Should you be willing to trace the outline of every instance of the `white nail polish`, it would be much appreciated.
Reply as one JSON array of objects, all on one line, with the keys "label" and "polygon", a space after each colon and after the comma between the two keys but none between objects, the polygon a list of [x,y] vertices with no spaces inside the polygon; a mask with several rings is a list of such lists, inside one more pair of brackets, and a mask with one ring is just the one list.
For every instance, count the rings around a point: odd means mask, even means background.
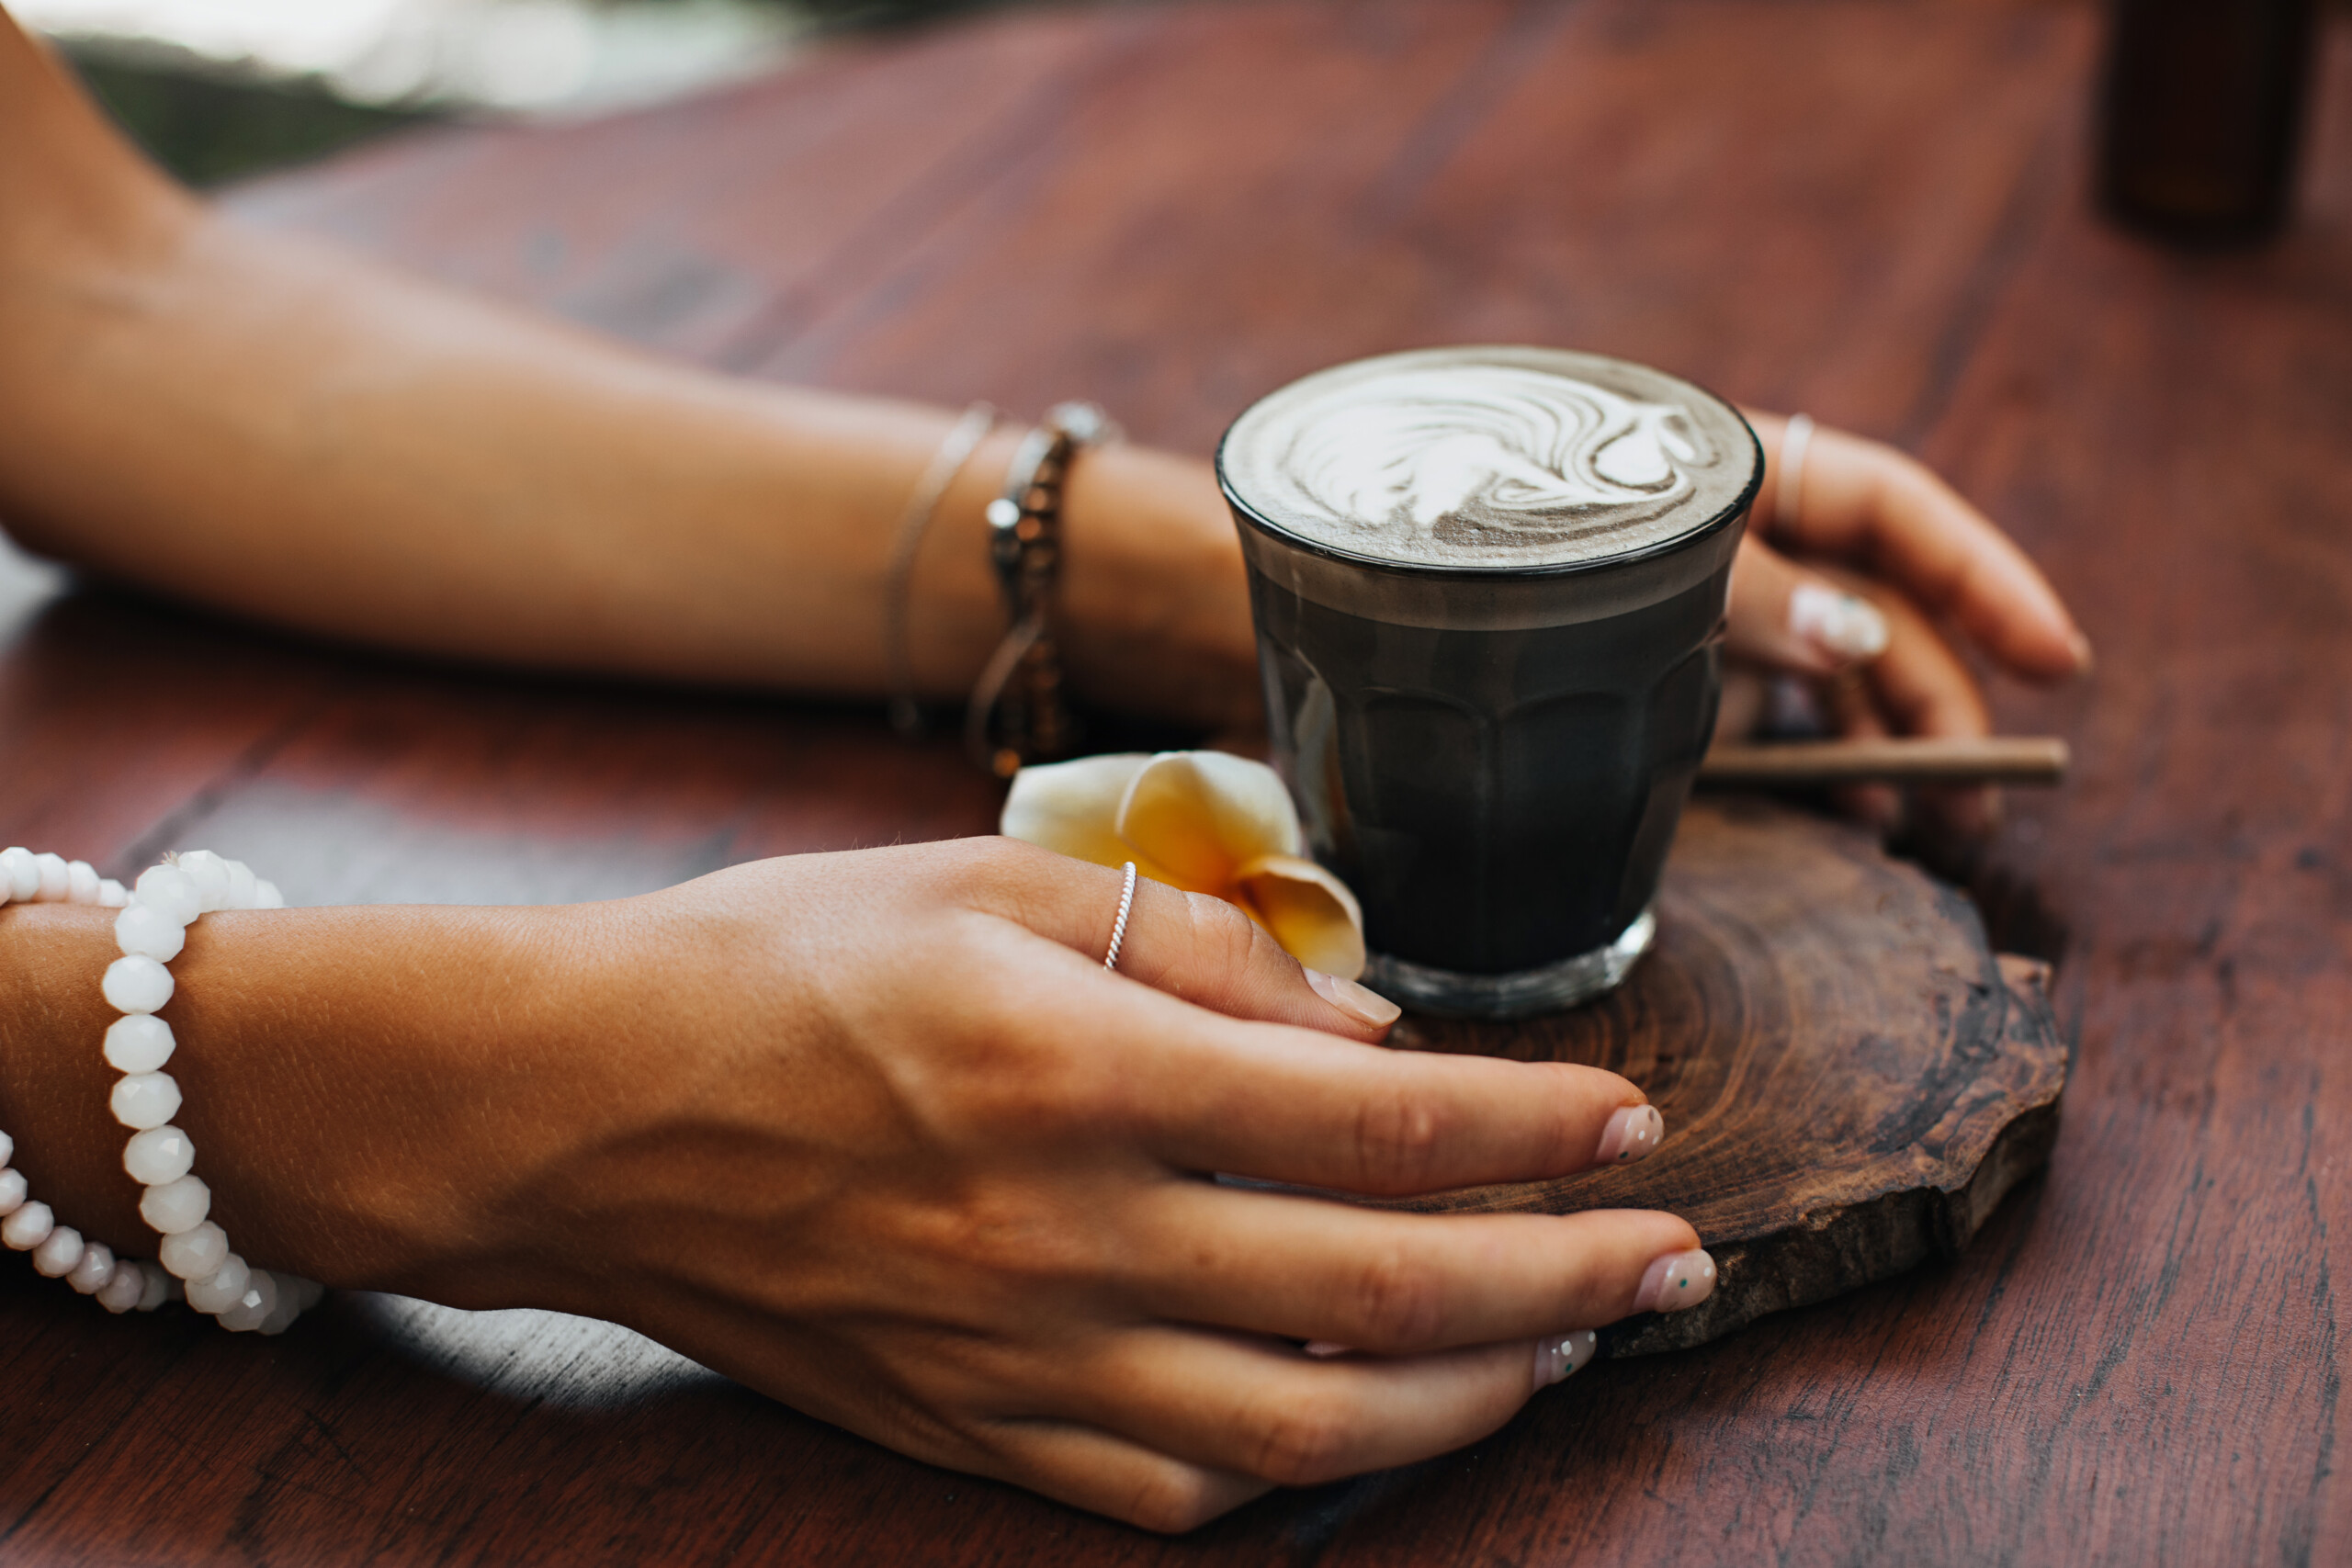
[{"label": "white nail polish", "polygon": [[1885,618],[1872,604],[1859,596],[1809,582],[1793,589],[1789,602],[1789,629],[1792,636],[1812,643],[1842,661],[1872,659],[1886,649],[1890,633]]},{"label": "white nail polish", "polygon": [[1303,971],[1311,987],[1329,1004],[1360,1023],[1374,1028],[1385,1028],[1400,1017],[1401,1008],[1360,984],[1306,966]]},{"label": "white nail polish", "polygon": [[1611,1115],[1598,1144],[1594,1158],[1596,1164],[1605,1165],[1638,1159],[1655,1151],[1662,1141],[1664,1129],[1661,1114],[1650,1105],[1623,1107]]},{"label": "white nail polish", "polygon": [[1593,1330],[1580,1330],[1565,1335],[1546,1337],[1536,1343],[1534,1385],[1537,1389],[1560,1382],[1593,1361],[1597,1356],[1598,1337]]},{"label": "white nail polish", "polygon": [[1717,1270],[1712,1257],[1702,1249],[1693,1249],[1659,1258],[1648,1267],[1637,1290],[1634,1306],[1635,1311],[1674,1312],[1695,1306],[1707,1299],[1715,1288]]}]

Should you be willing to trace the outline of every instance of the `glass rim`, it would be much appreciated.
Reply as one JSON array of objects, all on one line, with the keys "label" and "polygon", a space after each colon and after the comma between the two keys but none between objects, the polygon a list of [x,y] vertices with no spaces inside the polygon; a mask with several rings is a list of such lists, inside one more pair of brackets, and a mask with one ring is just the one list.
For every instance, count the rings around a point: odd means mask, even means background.
[{"label": "glass rim", "polygon": [[[1213,461],[1218,486],[1235,517],[1277,543],[1338,563],[1401,576],[1459,581],[1519,581],[1602,573],[1653,561],[1700,545],[1749,512],[1760,490],[1766,465],[1760,439],[1740,407],[1702,383],[1632,360],[1620,362],[1683,382],[1724,408],[1748,436],[1753,460],[1747,479],[1735,497],[1715,514],[1674,537],[1623,552],[1583,560],[1510,566],[1410,562],[1344,549],[1302,535],[1275,522],[1238,493],[1228,474],[1225,455],[1234,431],[1259,404],[1312,376],[1369,359],[1391,357],[1384,354],[1342,362],[1294,378],[1251,400],[1228,423],[1216,446]],[[1497,345],[1493,347],[1542,348],[1545,345]],[[1591,357],[1618,359],[1622,356],[1594,354]]]}]

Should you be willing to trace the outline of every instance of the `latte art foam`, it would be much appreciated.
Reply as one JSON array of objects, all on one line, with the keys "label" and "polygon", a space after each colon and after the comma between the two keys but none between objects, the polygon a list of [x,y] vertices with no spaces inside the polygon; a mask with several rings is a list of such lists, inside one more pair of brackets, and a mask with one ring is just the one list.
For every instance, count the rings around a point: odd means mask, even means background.
[{"label": "latte art foam", "polygon": [[1661,544],[1718,518],[1745,489],[1757,459],[1753,439],[1734,411],[1697,388],[1626,362],[1555,351],[1503,348],[1427,351],[1359,362],[1310,377],[1263,400],[1238,421],[1219,455],[1226,483],[1247,507],[1285,531],[1352,554],[1428,565],[1519,567],[1579,563]]}]

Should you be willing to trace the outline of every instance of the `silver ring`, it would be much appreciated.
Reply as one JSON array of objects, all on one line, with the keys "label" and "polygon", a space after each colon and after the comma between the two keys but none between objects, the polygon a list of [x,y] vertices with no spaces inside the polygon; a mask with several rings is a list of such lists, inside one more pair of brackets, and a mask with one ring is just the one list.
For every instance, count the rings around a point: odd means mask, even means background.
[{"label": "silver ring", "polygon": [[1137,881],[1137,869],[1135,862],[1125,862],[1125,881],[1113,931],[1103,964],[1106,971],[1114,971],[1129,919]]},{"label": "silver ring", "polygon": [[1776,484],[1773,523],[1775,533],[1784,530],[1799,519],[1805,463],[1815,426],[1809,415],[1801,412],[1789,417],[1779,445],[1780,472]]}]

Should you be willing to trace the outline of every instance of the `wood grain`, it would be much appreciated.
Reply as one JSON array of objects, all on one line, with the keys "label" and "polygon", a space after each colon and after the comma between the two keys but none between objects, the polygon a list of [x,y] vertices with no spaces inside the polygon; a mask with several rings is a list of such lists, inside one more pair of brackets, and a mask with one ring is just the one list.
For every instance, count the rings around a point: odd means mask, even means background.
[{"label": "wood grain", "polygon": [[[1904,441],[2018,535],[2079,612],[2101,658],[2093,681],[2052,694],[1994,687],[1999,728],[2066,737],[2076,763],[2066,790],[2018,796],[1973,884],[1996,944],[2059,958],[2051,1000],[2075,1058],[2048,1175],[2023,1182],[1963,1252],[1688,1352],[1608,1361],[1541,1397],[1498,1436],[1441,1461],[1264,1502],[1174,1543],[898,1459],[590,1325],[435,1314],[345,1298],[266,1349],[181,1325],[112,1320],[17,1269],[0,1269],[0,1552],[26,1563],[813,1562],[1095,1564],[2335,1563],[2352,1558],[2339,1269],[2352,1265],[2352,39],[2333,37],[2299,227],[2276,249],[2238,258],[2175,257],[2109,232],[2083,202],[2093,6],[1995,0],[1272,0],[1020,13],[855,49],[718,98],[598,126],[444,131],[243,193],[250,220],[309,228],[675,352],[809,381],[1025,409],[1092,394],[1145,437],[1203,450],[1235,407],[1291,374],[1363,351],[1477,338],[1573,344],[1660,363],[1734,396]],[[463,897],[539,896],[743,855],[982,829],[994,807],[945,754],[896,752],[875,714],[407,669],[81,593],[36,619],[0,664],[0,790],[17,836],[121,859],[184,820],[306,861],[319,890],[381,886],[306,851],[337,813],[402,829]]]},{"label": "wood grain", "polygon": [[1860,829],[1760,801],[1698,802],[1685,817],[1659,896],[1659,941],[1620,989],[1589,1007],[1507,1025],[1408,1019],[1394,1038],[1399,1045],[1600,1066],[1641,1083],[1669,1129],[1661,1148],[1640,1163],[1542,1182],[1475,1189],[1398,1205],[1428,1213],[1657,1208],[1689,1219],[1721,1268],[1715,1294],[1696,1310],[1630,1320],[1606,1337],[1612,1355],[1690,1348],[1777,1312],[1896,1275],[1931,1256],[1957,1258],[2004,1195],[2046,1159],[2055,1137],[2069,1053],[2047,1005],[2047,964],[1994,953],[1967,900],[1913,866],[1891,860]]}]

